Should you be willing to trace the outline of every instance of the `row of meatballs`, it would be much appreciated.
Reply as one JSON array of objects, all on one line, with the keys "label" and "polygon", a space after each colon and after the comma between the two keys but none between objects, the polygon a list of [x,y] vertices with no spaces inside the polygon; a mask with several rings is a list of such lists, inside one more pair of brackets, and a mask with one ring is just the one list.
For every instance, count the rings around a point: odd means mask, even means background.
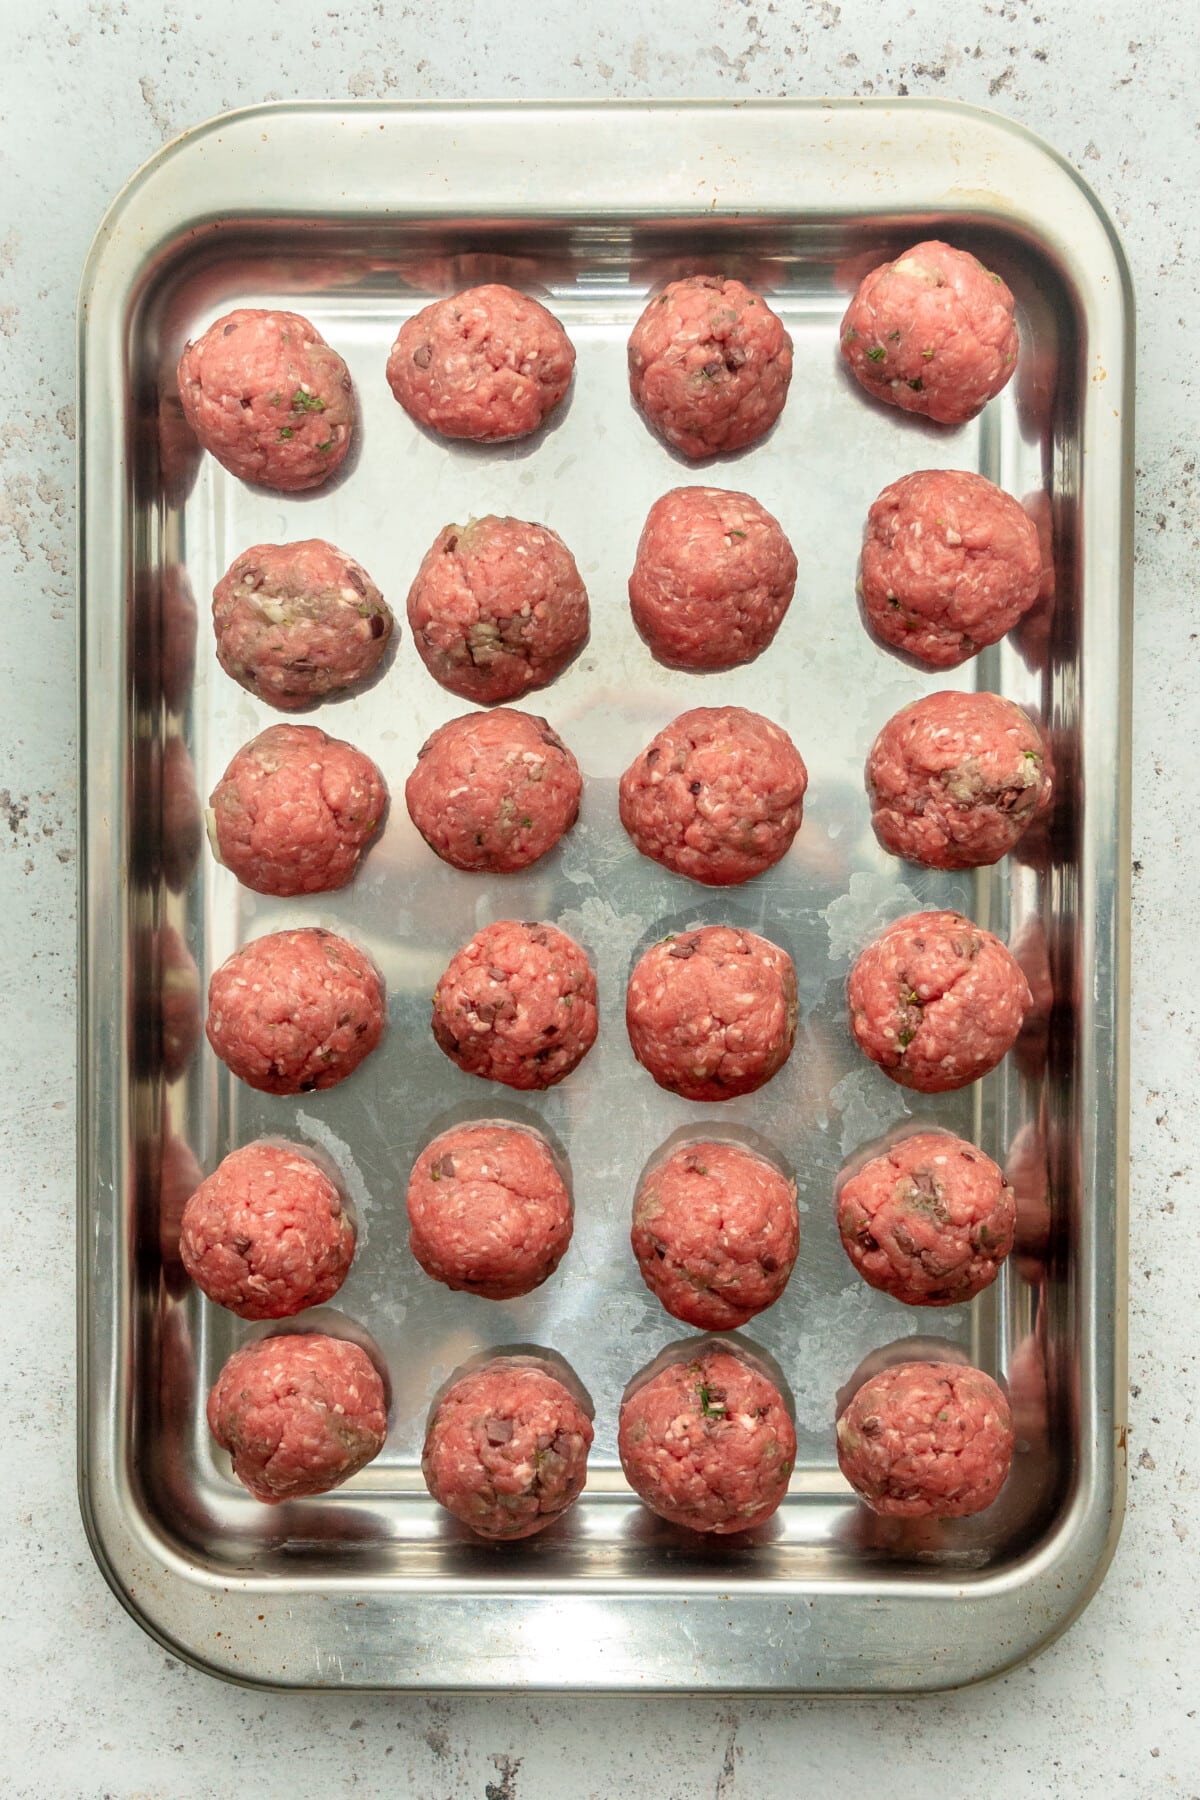
[{"label": "row of meatballs", "polygon": [[[1004,636],[1028,614],[1043,590],[1044,569],[1037,527],[1019,502],[978,474],[931,469],[906,476],[887,487],[869,509],[858,581],[863,614],[874,638],[907,659],[931,668],[953,668]],[[545,525],[492,515],[443,528],[423,559],[406,600],[416,650],[429,672],[446,690],[483,707],[509,702],[551,683],[583,648],[589,633],[589,599],[575,560],[561,538]],[[727,670],[757,658],[771,645],[796,590],[797,558],[778,521],[748,494],[706,486],[671,489],[650,508],[628,586],[632,619],[656,660],[695,673]],[[322,539],[252,546],[236,558],[213,592],[213,618],[218,658],[224,671],[267,704],[291,712],[356,691],[380,673],[397,636],[392,612],[364,566]]]},{"label": "row of meatballs", "polygon": [[[753,1530],[768,1521],[785,1496],[797,1452],[790,1398],[749,1346],[723,1339],[692,1340],[675,1346],[632,1379],[620,1403],[618,1446],[622,1467],[633,1491],[656,1515],[692,1531],[725,1535]],[[583,1491],[593,1433],[591,1400],[569,1366],[549,1354],[488,1356],[456,1374],[431,1407],[422,1452],[422,1473],[432,1497],[480,1537],[499,1541],[526,1538],[557,1522]],[[263,1337],[233,1353],[207,1398],[209,1425],[243,1483],[258,1500],[272,1504],[330,1490],[367,1465],[381,1450],[387,1434],[387,1389],[377,1362],[359,1343],[319,1333]],[[838,1464],[872,1510],[894,1517],[962,1517],[990,1506],[1007,1477],[1013,1450],[1013,1416],[1003,1392],[985,1372],[954,1362],[909,1362],[888,1367],[860,1384],[837,1418]]]},{"label": "row of meatballs", "polygon": [[[861,1050],[898,1084],[927,1094],[960,1090],[994,1069],[1013,1046],[1034,1000],[1022,967],[998,937],[957,913],[933,910],[898,919],[861,953],[847,985],[850,1028]],[[784,949],[743,927],[711,925],[669,936],[648,948],[633,967],[626,994],[625,1019],[633,1054],[661,1087],[693,1102],[721,1102],[756,1091],[775,1076],[793,1052],[798,1020],[796,971]],[[372,961],[352,942],[321,927],[304,927],[268,934],[244,944],[215,971],[209,985],[207,1039],[234,1075],[259,1091],[287,1096],[330,1087],[348,1078],[380,1042],[387,1013],[382,979]],[[584,949],[552,923],[503,920],[483,927],[451,958],[434,991],[431,1024],[437,1046],[464,1072],[523,1091],[545,1090],[570,1076],[594,1045],[598,1027],[596,978]]]},{"label": "row of meatballs", "polygon": [[[305,491],[326,482],[346,459],[356,425],[353,386],[346,363],[306,319],[292,312],[242,308],[220,318],[182,353],[176,377],[184,415],[198,442],[239,478],[283,492]],[[1018,351],[1014,298],[999,276],[969,254],[934,239],[873,270],[860,285],[841,324],[840,351],[846,367],[871,396],[948,425],[973,418],[1014,374]],[[697,274],[670,283],[647,303],[629,338],[628,363],[631,398],[669,446],[693,460],[743,449],[763,439],[783,411],[792,375],[792,339],[762,295],[723,275]],[[540,429],[562,403],[571,382],[576,354],[560,322],[539,302],[507,286],[489,283],[429,304],[402,325],[387,361],[387,380],[397,401],[417,424],[445,438],[491,444],[522,438]]]},{"label": "row of meatballs", "polygon": [[[874,830],[885,850],[924,866],[957,871],[991,864],[1013,849],[1051,802],[1053,786],[1046,743],[1025,711],[994,694],[947,692],[914,701],[886,723],[871,748],[865,774]],[[625,771],[619,785],[620,820],[638,851],[668,869],[710,886],[735,886],[766,872],[787,854],[801,826],[808,776],[802,757],[784,728],[747,708],[727,707],[689,709],[661,730]],[[282,898],[337,890],[349,882],[380,832],[389,801],[383,775],[366,754],[314,726],[276,725],[239,749],[211,795],[208,816],[212,850],[245,887]],[[442,860],[461,871],[509,874],[529,867],[552,849],[578,818],[584,784],[575,756],[543,717],[504,708],[454,718],[428,738],[404,787],[407,810],[420,835]]]}]

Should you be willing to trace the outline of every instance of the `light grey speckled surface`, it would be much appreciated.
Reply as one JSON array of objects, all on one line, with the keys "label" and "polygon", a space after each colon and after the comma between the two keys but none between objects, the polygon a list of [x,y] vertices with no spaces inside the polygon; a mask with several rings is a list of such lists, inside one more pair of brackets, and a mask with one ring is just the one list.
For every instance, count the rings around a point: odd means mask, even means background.
[{"label": "light grey speckled surface", "polygon": [[[1191,1134],[1200,1088],[1192,994],[1194,894],[1200,881],[1194,779],[1200,645],[1195,289],[1200,135],[1193,1],[951,0],[865,5],[748,0],[610,0],[589,18],[568,0],[322,6],[306,0],[74,0],[46,8],[0,0],[4,55],[0,73],[0,536],[5,646],[0,771],[0,902],[8,919],[0,999],[10,1070],[0,1131],[6,1252],[0,1355],[0,1786],[7,1800],[56,1796],[170,1797],[401,1794],[420,1800],[524,1800],[848,1793],[882,1780],[892,1800],[993,1792],[1004,1795],[1200,1795],[1197,1666],[1200,1439],[1192,1411],[1200,1248],[1190,1226],[1198,1188]],[[1083,170],[1123,230],[1139,297],[1133,1158],[1130,1277],[1131,1488],[1124,1536],[1105,1586],[1079,1624],[1032,1665],[981,1691],[898,1704],[273,1697],[226,1688],[170,1660],[124,1615],[91,1562],[74,1495],[74,301],[80,265],[107,200],[139,163],[177,130],[229,106],[287,96],[735,96],[819,94],[939,94],[1000,108],[1044,134]]]}]

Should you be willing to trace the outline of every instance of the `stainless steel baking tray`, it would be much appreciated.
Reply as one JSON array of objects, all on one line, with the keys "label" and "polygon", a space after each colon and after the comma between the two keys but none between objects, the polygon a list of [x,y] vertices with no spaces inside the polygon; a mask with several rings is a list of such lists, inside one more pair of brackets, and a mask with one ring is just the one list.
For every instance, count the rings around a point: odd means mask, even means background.
[{"label": "stainless steel baking tray", "polygon": [[[1123,1493],[1132,298],[1113,228],[1074,171],[1006,120],[945,103],[816,102],[738,105],[287,105],[221,117],[164,149],[113,204],[87,264],[81,312],[82,654],[86,853],[81,894],[80,1485],[91,1544],[116,1591],[147,1629],[177,1653],[232,1680],[296,1686],[877,1691],[960,1684],[1012,1664],[1064,1627],[1099,1581],[1117,1533]],[[440,866],[410,829],[400,791],[421,739],[461,706],[426,677],[407,638],[386,681],[319,717],[380,761],[395,797],[385,837],[350,891],[294,905],[253,899],[205,854],[189,877],[174,823],[184,739],[201,792],[269,714],[217,670],[206,620],[209,591],[234,553],[253,541],[323,534],[360,557],[399,609],[420,556],[444,521],[491,509],[549,521],[575,550],[593,596],[591,644],[538,702],[579,754],[587,779],[584,819],[563,848],[527,874],[489,884]],[[636,1174],[665,1136],[709,1114],[661,1092],[633,1065],[622,1023],[623,984],[638,947],[673,924],[729,918],[767,932],[796,957],[803,1013],[797,1054],[766,1091],[718,1110],[720,1126],[757,1132],[796,1170],[804,1212],[802,1258],[785,1298],[748,1332],[784,1369],[796,1396],[800,1454],[786,1506],[758,1541],[686,1542],[632,1502],[615,1460],[615,1407],[625,1380],[679,1332],[643,1290],[626,1246]],[[884,857],[873,843],[859,771],[874,731],[899,704],[937,685],[874,647],[857,619],[852,582],[864,509],[886,480],[929,464],[976,467],[1035,505],[1055,542],[1053,615],[958,673],[1035,708],[1052,734],[1059,800],[1051,832],[975,879],[929,875]],[[246,1498],[209,1441],[201,1413],[208,1382],[244,1328],[187,1290],[171,1240],[190,1171],[261,1131],[286,1131],[337,1156],[361,1212],[361,1251],[337,1305],[374,1335],[392,1371],[392,1431],[381,1459],[335,1495],[271,1511]],[[1042,1134],[1050,1172],[1051,1217],[989,1295],[930,1324],[858,1283],[835,1241],[830,1186],[845,1153],[909,1116],[964,1129],[1001,1160],[1022,1129]],[[1013,937],[1054,982],[1047,1043],[961,1096],[907,1097],[859,1057],[846,1034],[842,983],[852,954],[891,915],[949,903]],[[880,1523],[855,1503],[835,1468],[834,1394],[866,1352],[917,1329],[937,1331],[1013,1384],[1022,1446],[1005,1496],[986,1516],[926,1531]],[[203,1045],[172,1081],[187,1005],[171,965],[176,931],[206,976],[243,938],[298,920],[334,925],[370,948],[389,982],[391,1034],[363,1071],[332,1092],[281,1102],[237,1086]],[[568,1523],[518,1548],[471,1542],[424,1494],[417,1455],[428,1398],[454,1365],[483,1345],[550,1344],[575,1366],[598,1406],[590,1487]],[[637,858],[616,823],[616,776],[675,710],[719,698],[760,708],[792,729],[812,773],[805,829],[784,865],[742,890],[703,892]],[[181,343],[233,304],[287,305],[306,313],[349,360],[361,401],[360,452],[337,486],[297,499],[250,490],[189,453],[171,398]],[[858,273],[918,237],[939,234],[981,253],[1017,293],[1024,349],[1017,378],[976,424],[948,434],[869,403],[837,372],[836,323]],[[783,520],[801,559],[797,599],[773,649],[749,668],[703,680],[656,667],[631,628],[623,591],[642,518],[655,495],[688,478],[748,487]],[[445,1292],[418,1273],[405,1248],[402,1195],[413,1154],[447,1120],[482,1113],[537,1118],[571,1160],[577,1236],[561,1272],[533,1297],[503,1306]],[[796,340],[792,398],[769,442],[695,476],[648,433],[627,399],[623,344],[651,286],[676,272],[720,266],[767,290]],[[436,294],[496,276],[546,296],[580,352],[573,394],[552,430],[528,443],[487,450],[436,443],[413,427],[388,394],[383,363],[400,320]],[[428,1035],[428,993],[450,952],[486,919],[553,918],[585,943],[600,973],[599,1047],[560,1089],[519,1100],[453,1071]],[[188,582],[201,614],[193,683],[186,676]]]}]

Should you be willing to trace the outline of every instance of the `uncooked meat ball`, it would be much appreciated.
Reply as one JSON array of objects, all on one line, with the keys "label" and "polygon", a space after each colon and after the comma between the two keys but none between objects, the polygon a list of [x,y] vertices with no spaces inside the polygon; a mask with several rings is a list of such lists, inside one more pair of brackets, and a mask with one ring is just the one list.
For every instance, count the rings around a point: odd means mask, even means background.
[{"label": "uncooked meat ball", "polygon": [[704,1330],[735,1329],[778,1300],[787,1283],[800,1245],[795,1186],[767,1159],[735,1144],[702,1140],[683,1145],[645,1175],[635,1200],[631,1242],[643,1279],[670,1315]]},{"label": "uncooked meat ball", "polygon": [[267,704],[289,712],[341,696],[367,682],[378,671],[394,631],[391,611],[361,565],[324,540],[314,539],[280,545],[264,544],[252,547],[237,557],[213,593],[213,619],[218,660],[228,675]]},{"label": "uncooked meat ball", "polygon": [[1016,1212],[1014,1194],[997,1165],[973,1145],[947,1132],[913,1133],[868,1162],[839,1186],[836,1218],[844,1248],[858,1272],[872,1286],[910,1305],[951,1306],[967,1302],[993,1282],[1013,1246]]},{"label": "uncooked meat ball", "polygon": [[451,1288],[499,1301],[520,1297],[541,1285],[556,1269],[569,1244],[572,1230],[571,1199],[545,1140],[533,1130],[487,1121],[452,1128],[433,1139],[416,1160],[407,1189],[411,1252],[427,1274]]},{"label": "uncooked meat ball", "polygon": [[753,1529],[767,1522],[785,1496],[796,1453],[795,1429],[782,1395],[766,1375],[741,1357],[723,1348],[710,1348],[691,1360],[674,1360],[638,1385],[638,1377],[627,1391],[620,1408],[618,1446],[624,1475],[644,1503],[660,1517],[693,1531],[725,1535]]},{"label": "uncooked meat ball", "polygon": [[445,527],[423,560],[408,596],[408,616],[419,655],[433,678],[454,694],[483,706],[508,701],[551,682],[581,649],[589,630],[588,596],[573,557],[559,536],[547,527],[507,517],[488,516]]},{"label": "uncooked meat ball", "polygon": [[210,798],[209,828],[214,852],[243,885],[259,893],[283,897],[337,890],[352,879],[361,858],[379,829],[387,803],[386,784],[374,763],[356,748],[312,726],[278,725],[269,728],[238,751]]},{"label": "uncooked meat ball", "polygon": [[433,997],[432,1028],[438,1045],[463,1071],[522,1090],[545,1089],[560,1082],[575,1069],[595,1041],[597,1021],[595,976],[582,949],[552,924],[503,921],[482,928],[450,961]]},{"label": "uncooked meat ball", "polygon": [[674,871],[715,887],[741,883],[771,868],[787,853],[800,826],[807,781],[806,767],[787,732],[770,720],[740,707],[699,708],[683,713],[655,737],[622,776],[619,791],[620,818],[638,851]]},{"label": "uncooked meat ball", "polygon": [[278,1095],[291,1095],[331,1087],[347,1078],[380,1041],[385,1017],[383,985],[374,964],[354,945],[321,927],[281,931],[253,940],[234,953],[211,977],[207,1034],[213,1050],[239,1078],[253,1088]]},{"label": "uncooked meat ball", "polygon": [[862,953],[850,974],[848,989],[851,1028],[861,1049],[900,1085],[925,1092],[949,1091],[968,1085],[995,1067],[1014,1044],[1032,997],[1025,977],[1009,950],[992,934],[953,912],[924,912],[899,919]]},{"label": "uncooked meat ball", "polygon": [[285,492],[300,491],[320,485],[341,465],[349,449],[354,423],[354,395],[350,376],[344,360],[301,315],[284,311],[240,308],[217,320],[199,339],[187,345],[178,366],[178,384],[185,415],[201,444],[230,472],[241,479]]},{"label": "uncooked meat ball", "polygon": [[672,282],[649,302],[631,333],[627,352],[632,396],[653,428],[674,448],[693,459],[744,448],[765,436],[783,409],[792,373],[792,341],[780,320],[761,297],[736,280],[704,274]]},{"label": "uncooked meat ball", "polygon": [[670,937],[646,951],[633,971],[627,993],[626,1022],[634,1054],[659,1085],[692,1101],[722,1101],[755,1091],[773,1077],[791,1054],[797,1025],[797,985],[794,965],[786,952],[752,932],[729,926],[711,926]]},{"label": "uncooked meat ball", "polygon": [[536,1534],[559,1519],[575,1501],[585,1485],[588,1453],[594,1436],[591,1421],[572,1392],[547,1369],[532,1362],[500,1356],[456,1381],[437,1404],[427,1428],[421,1470],[432,1497],[478,1535],[493,1539],[520,1539]]},{"label": "uncooked meat ball", "polygon": [[558,321],[538,301],[501,284],[486,284],[427,305],[402,326],[388,359],[387,378],[397,402],[419,423],[447,437],[491,444],[523,437],[537,430],[561,402],[569,387],[576,352]]},{"label": "uncooked meat ball", "polygon": [[576,821],[583,784],[575,757],[543,717],[499,707],[490,713],[470,713],[441,726],[423,745],[404,792],[413,823],[436,854],[456,869],[508,874],[527,867],[547,853]]},{"label": "uncooked meat ball", "polygon": [[709,487],[680,487],[672,490],[653,503],[642,531],[628,588],[633,622],[657,660],[669,666],[698,671],[726,670],[753,660],[771,644],[792,599],[797,579],[797,558],[777,519],[748,494]]},{"label": "uncooked meat ball", "polygon": [[226,1362],[208,1397],[207,1419],[215,1440],[231,1455],[234,1474],[256,1499],[269,1504],[326,1492],[345,1482],[379,1454],[387,1434],[385,1391],[380,1375],[364,1350],[354,1343],[315,1333],[266,1337],[237,1350]]},{"label": "uncooked meat ball", "polygon": [[967,471],[919,471],[894,482],[880,494],[869,510],[861,556],[860,595],[868,625],[879,640],[931,668],[953,668],[1004,636],[1036,601],[1041,579],[1041,555],[1036,528],[1018,501],[982,477]]},{"label": "uncooked meat ball", "polygon": [[860,384],[874,397],[948,425],[970,421],[1007,383],[1016,368],[1018,345],[1014,297],[1001,278],[972,255],[933,239],[916,245],[899,258],[876,268],[862,281],[844,317],[841,329],[841,355]]},{"label": "uncooked meat ball", "polygon": [[894,1366],[862,1384],[837,1421],[837,1447],[840,1470],[866,1504],[879,1515],[903,1518],[954,1518],[976,1513],[991,1505],[1007,1478],[1013,1453],[1013,1428],[1009,1404],[997,1384],[982,1371],[957,1363],[910,1362]]},{"label": "uncooked meat ball", "polygon": [[887,851],[928,867],[955,870],[991,865],[1012,850],[1033,818],[1050,803],[1052,787],[1045,744],[1036,726],[1021,708],[991,693],[939,692],[911,703],[887,722],[877,737],[867,760],[866,779],[876,837]]},{"label": "uncooked meat ball", "polygon": [[210,1300],[249,1320],[279,1319],[327,1302],[342,1285],[354,1256],[355,1232],[335,1181],[312,1159],[293,1145],[268,1141],[253,1142],[228,1154],[212,1175],[194,1190],[182,1214],[179,1253],[189,1276]]}]

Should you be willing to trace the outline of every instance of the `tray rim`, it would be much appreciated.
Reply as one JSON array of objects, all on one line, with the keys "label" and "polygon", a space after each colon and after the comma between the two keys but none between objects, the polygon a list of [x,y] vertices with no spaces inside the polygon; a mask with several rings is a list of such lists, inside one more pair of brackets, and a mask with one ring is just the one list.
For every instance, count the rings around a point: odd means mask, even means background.
[{"label": "tray rim", "polygon": [[[1116,229],[1082,175],[1053,147],[1013,119],[948,99],[274,101],[214,116],[159,149],[117,194],[99,227],[83,271],[78,314],[79,657],[78,1497],[88,1542],[114,1594],[151,1637],[198,1669],[247,1686],[601,1692],[926,1692],[992,1678],[1048,1645],[1078,1616],[1102,1580],[1118,1540],[1125,1500],[1125,1249],[1127,1237],[1134,328],[1132,281]],[[125,523],[118,507],[108,545],[86,501],[96,467],[119,500],[123,495],[122,443],[110,437],[108,459],[100,466],[88,448],[104,440],[103,405],[90,406],[91,386],[104,398],[105,380],[90,374],[94,348],[113,319],[105,311],[105,288],[116,284],[123,303],[168,232],[172,244],[214,222],[189,198],[177,166],[210,154],[236,163],[232,181],[245,180],[246,212],[252,213],[253,180],[235,170],[237,157],[251,152],[263,126],[313,118],[359,125],[368,115],[386,125],[414,118],[529,120],[542,113],[593,123],[613,113],[690,124],[708,117],[741,131],[743,121],[890,117],[898,134],[926,118],[951,120],[986,149],[989,140],[1009,140],[1049,167],[1084,225],[1099,226],[1110,265],[1098,279],[1110,287],[1113,337],[1105,351],[1114,378],[1106,397],[1118,399],[1113,425],[1090,394],[1082,415],[1114,464],[1118,496],[1110,534],[1116,552],[1107,576],[1116,638],[1107,709],[1089,707],[1085,691],[1080,730],[1093,709],[1109,727],[1104,744],[1111,781],[1088,811],[1102,812],[1101,830],[1116,853],[1097,935],[1092,920],[1084,934],[1102,938],[1102,959],[1111,977],[1095,1005],[1104,1031],[1113,1117],[1096,1123],[1111,1148],[1111,1190],[1103,1208],[1112,1223],[1112,1241],[1100,1243],[1104,1268],[1091,1274],[1109,1308],[1110,1334],[1100,1336],[1094,1372],[1110,1440],[1091,1445],[1100,1471],[1081,1502],[1078,1495],[1050,1539],[1014,1569],[970,1579],[936,1597],[954,1598],[964,1623],[977,1613],[1001,1614],[1008,1633],[996,1657],[961,1656],[957,1644],[930,1645],[922,1680],[907,1679],[893,1654],[889,1672],[831,1651],[804,1683],[728,1665],[732,1617],[739,1605],[756,1607],[760,1624],[782,1606],[792,1629],[795,1612],[885,1594],[897,1607],[896,1640],[911,1655],[911,1605],[922,1583],[698,1580],[689,1590],[691,1648],[657,1673],[629,1660],[630,1641],[655,1602],[677,1608],[678,1588],[588,1580],[582,1590],[516,1579],[503,1591],[481,1590],[462,1620],[445,1615],[463,1604],[459,1582],[388,1583],[388,1607],[403,1607],[417,1658],[387,1669],[385,1656],[348,1671],[338,1656],[328,1665],[290,1673],[285,1655],[295,1639],[285,1633],[265,1656],[243,1663],[228,1634],[204,1632],[205,1646],[172,1624],[163,1582],[190,1584],[202,1612],[235,1591],[247,1598],[279,1590],[274,1582],[203,1577],[122,1515],[115,1472],[94,1454],[89,1376],[95,1359],[98,1296],[92,1266],[98,1231],[113,1230],[95,1177],[97,1149],[104,1149],[106,1169],[120,1169],[122,1117],[117,1079],[96,1074],[105,1069],[104,1050],[119,1042],[126,1027],[97,1003],[96,920],[107,917],[110,942],[118,942],[124,870],[98,896],[90,877],[112,862],[109,821],[122,816],[120,758],[90,754],[101,728],[88,692],[109,680],[107,723],[124,725],[125,695],[112,684],[120,669],[120,551]],[[476,1658],[486,1637],[496,1665],[472,1670],[472,1680],[447,1679],[431,1646],[457,1631]],[[516,1642],[548,1610],[557,1656],[540,1674],[518,1666]],[[707,217],[784,211],[886,213],[886,208],[740,203],[705,205]],[[690,207],[625,196],[604,210],[616,218],[627,214],[700,216],[694,195]],[[998,218],[1018,216],[1037,235],[1037,216],[1013,204],[1002,212],[998,189],[961,188],[958,206],[977,215],[985,191]],[[155,187],[171,189],[152,240],[137,211]],[[585,1670],[577,1657],[563,1680],[564,1618],[580,1615],[565,1641],[589,1643]],[[353,1583],[311,1581],[287,1589],[320,1605],[323,1590],[354,1593]],[[96,571],[109,560],[109,615],[88,606],[88,592],[103,585]],[[1049,1579],[1054,1598],[1035,1608],[1019,1590]],[[462,211],[462,197],[421,208],[422,218]],[[1065,1535],[1073,1549],[1074,1566],[1060,1569],[1054,1552]],[[597,210],[590,197],[581,205],[558,204],[558,217]],[[953,212],[955,187],[925,203]],[[379,209],[366,200],[353,208],[356,217]],[[393,218],[413,216],[412,209],[384,207]]]}]

